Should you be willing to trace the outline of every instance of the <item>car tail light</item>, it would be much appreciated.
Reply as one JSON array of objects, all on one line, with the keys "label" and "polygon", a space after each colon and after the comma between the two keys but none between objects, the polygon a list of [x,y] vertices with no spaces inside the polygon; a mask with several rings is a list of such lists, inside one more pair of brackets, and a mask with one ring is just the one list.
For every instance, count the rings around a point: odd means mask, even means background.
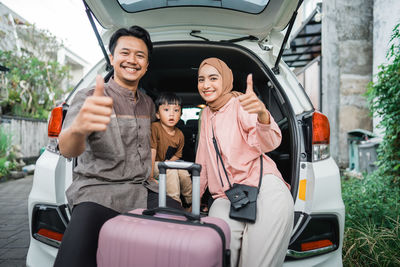
[{"label": "car tail light", "polygon": [[333,215],[311,215],[311,218],[296,239],[290,245],[287,252],[287,259],[302,259],[308,257],[319,255],[331,252],[339,248],[339,226],[337,216]]},{"label": "car tail light", "polygon": [[61,132],[63,117],[63,110],[62,106],[57,106],[59,107],[56,107],[52,110],[48,125],[48,137],[58,137],[59,133]]},{"label": "car tail light", "polygon": [[330,141],[330,128],[328,118],[320,112],[314,111],[312,118],[312,161],[317,161],[325,159],[330,156],[330,149],[329,145]]},{"label": "car tail light", "polygon": [[61,242],[63,235],[62,233],[59,233],[48,229],[42,228],[38,230],[37,234],[41,236],[45,237],[49,239],[53,239],[53,240]]},{"label": "car tail light", "polygon": [[32,235],[35,239],[54,247],[59,248],[60,244],[67,225],[68,217],[65,209],[66,207],[65,205],[58,207],[59,206],[43,205],[36,205],[33,210],[32,215]]},{"label": "car tail light", "polygon": [[53,152],[57,153],[58,151],[58,137],[61,131],[64,118],[66,114],[68,107],[69,106],[65,103],[61,106],[55,107],[52,111],[49,119],[48,126],[48,132],[49,142],[46,148],[50,151]]},{"label": "car tail light", "polygon": [[325,240],[320,240],[309,242],[301,243],[301,251],[308,251],[317,249],[327,247],[329,247],[333,245],[332,241],[328,239],[323,239]]}]

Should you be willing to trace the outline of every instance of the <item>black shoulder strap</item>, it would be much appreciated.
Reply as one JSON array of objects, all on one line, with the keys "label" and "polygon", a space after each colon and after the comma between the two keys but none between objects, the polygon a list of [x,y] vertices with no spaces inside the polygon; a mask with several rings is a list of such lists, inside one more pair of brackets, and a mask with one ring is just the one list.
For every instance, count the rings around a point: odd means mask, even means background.
[{"label": "black shoulder strap", "polygon": [[212,129],[213,139],[213,144],[216,151],[217,161],[217,167],[220,179],[223,188],[224,186],[221,175],[219,171],[218,164],[219,160],[221,160],[221,162],[225,175],[226,178],[228,182],[230,188],[232,188],[232,186],[228,178],[227,172],[224,165],[221,154],[220,154],[218,146],[214,133],[213,126]]}]

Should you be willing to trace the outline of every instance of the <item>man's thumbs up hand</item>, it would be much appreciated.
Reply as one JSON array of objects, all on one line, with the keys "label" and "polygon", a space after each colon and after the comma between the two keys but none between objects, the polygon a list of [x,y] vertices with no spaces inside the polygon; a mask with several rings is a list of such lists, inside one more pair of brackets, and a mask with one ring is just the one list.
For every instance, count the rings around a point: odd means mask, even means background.
[{"label": "man's thumbs up hand", "polygon": [[247,85],[245,94],[239,96],[239,100],[241,105],[242,105],[243,109],[252,114],[257,114],[258,116],[258,121],[261,123],[265,124],[269,124],[270,122],[269,113],[266,108],[264,104],[257,96],[254,92],[253,87],[253,83],[252,74],[247,75]]},{"label": "man's thumbs up hand", "polygon": [[96,84],[95,89],[93,95],[94,96],[104,96],[104,79],[99,75],[97,75],[96,78]]},{"label": "man's thumbs up hand", "polygon": [[95,131],[105,131],[111,119],[113,101],[112,98],[104,95],[104,80],[99,74],[96,78],[96,85],[92,96],[87,97],[80,111],[71,126],[75,133],[87,135]]}]

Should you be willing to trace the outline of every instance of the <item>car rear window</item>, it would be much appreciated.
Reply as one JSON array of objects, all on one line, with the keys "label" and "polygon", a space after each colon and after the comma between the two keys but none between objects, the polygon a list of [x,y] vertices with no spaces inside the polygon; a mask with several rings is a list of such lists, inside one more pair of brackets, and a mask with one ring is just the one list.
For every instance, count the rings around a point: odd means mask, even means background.
[{"label": "car rear window", "polygon": [[230,9],[244,12],[253,14],[257,14],[263,11],[267,4],[268,4],[269,0],[204,0],[155,0],[151,1],[147,0],[118,0],[119,3],[124,10],[128,12],[136,12],[159,8],[170,7],[184,6],[188,7],[193,6],[198,6],[219,8]]}]

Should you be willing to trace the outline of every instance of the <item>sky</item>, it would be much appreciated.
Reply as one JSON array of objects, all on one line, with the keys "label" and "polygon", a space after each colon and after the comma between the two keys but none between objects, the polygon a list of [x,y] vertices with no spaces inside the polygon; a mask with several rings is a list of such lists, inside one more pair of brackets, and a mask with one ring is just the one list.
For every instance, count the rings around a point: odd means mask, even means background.
[{"label": "sky", "polygon": [[90,66],[94,64],[103,57],[95,35],[87,17],[82,0],[0,0],[0,1],[29,22],[36,25],[39,28],[48,30],[55,35],[64,41],[65,46],[85,60],[89,62]]}]

